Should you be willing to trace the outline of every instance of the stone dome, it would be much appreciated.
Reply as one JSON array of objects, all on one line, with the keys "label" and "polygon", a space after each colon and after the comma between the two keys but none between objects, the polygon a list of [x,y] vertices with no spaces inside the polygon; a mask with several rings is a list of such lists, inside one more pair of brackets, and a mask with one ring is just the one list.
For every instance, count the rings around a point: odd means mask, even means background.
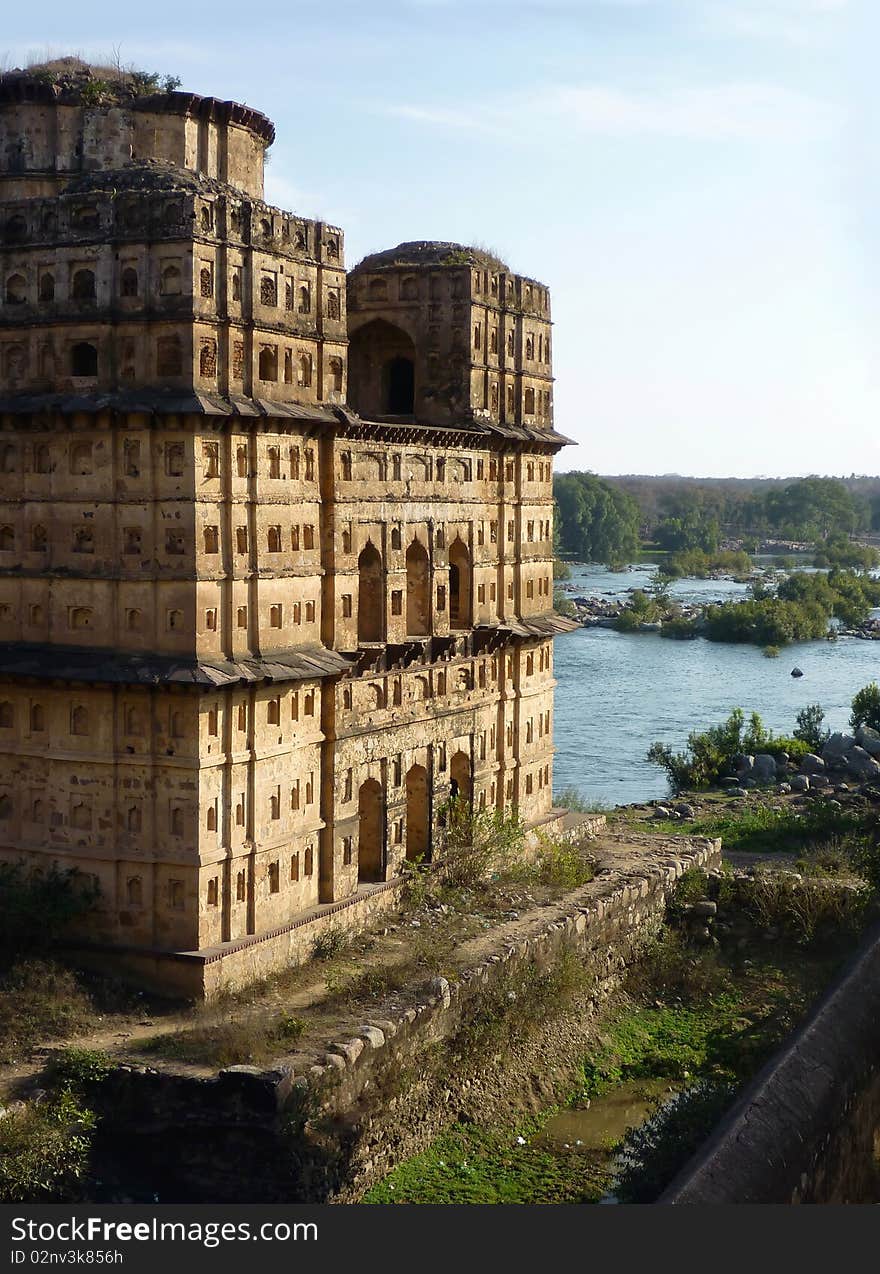
[{"label": "stone dome", "polygon": [[486,250],[453,242],[441,241],[408,241],[390,249],[370,254],[354,267],[355,271],[363,270],[367,271],[404,266],[425,267],[473,266],[508,270],[506,263]]}]

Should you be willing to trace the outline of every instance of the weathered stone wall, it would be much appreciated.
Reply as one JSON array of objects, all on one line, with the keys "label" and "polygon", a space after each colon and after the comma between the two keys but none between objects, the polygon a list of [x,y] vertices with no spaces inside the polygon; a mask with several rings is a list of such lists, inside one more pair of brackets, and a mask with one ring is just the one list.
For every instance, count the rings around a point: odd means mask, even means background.
[{"label": "weathered stone wall", "polygon": [[876,1145],[880,1124],[880,930],[874,930],[842,978],[828,991],[810,1016],[754,1079],[708,1141],[658,1200],[660,1204],[801,1203],[846,1203],[877,1202],[880,1192]]},{"label": "weathered stone wall", "polygon": [[296,217],[261,202],[248,201],[221,184],[170,169],[130,165],[107,175],[92,175],[58,198],[0,203],[0,315],[5,338],[0,346],[0,375],[8,390],[79,393],[92,389],[129,391],[135,387],[196,388],[203,392],[254,396],[303,404],[345,402],[347,348],[342,230],[324,223]]},{"label": "weathered stone wall", "polygon": [[[552,919],[492,954],[453,983],[439,978],[405,1007],[388,1005],[355,1035],[341,1040],[316,1057],[303,1056],[294,1069],[264,1071],[238,1066],[207,1080],[131,1067],[113,1074],[103,1095],[109,1113],[102,1171],[136,1189],[137,1177],[166,1183],[162,1201],[351,1201],[402,1157],[412,1154],[455,1117],[500,1118],[565,1090],[583,1057],[598,1006],[660,924],[669,892],[686,869],[718,862],[720,842],[695,840],[670,846],[622,878],[615,873],[605,890],[575,893],[551,911]],[[512,973],[533,968],[545,972],[571,953],[584,963],[588,980],[575,1002],[563,1001],[547,1021],[531,1022],[517,1048],[477,1052],[451,1064],[448,1046],[477,1014],[497,1011]]]},{"label": "weathered stone wall", "polygon": [[275,135],[270,121],[256,111],[234,103],[177,92],[138,98],[119,104],[98,104],[77,99],[76,91],[58,98],[54,86],[24,72],[18,77],[6,76],[0,91],[0,196],[22,199],[59,192],[78,173],[117,168],[134,159],[159,160],[224,181],[258,198],[263,196],[264,151]]},{"label": "weathered stone wall", "polygon": [[[350,272],[348,282],[349,331],[351,342],[351,402],[362,415],[377,417],[407,413],[434,424],[453,422],[469,415],[509,425],[526,424],[540,428],[552,427],[552,387],[549,290],[537,281],[513,274],[501,261],[462,245],[416,242],[368,256]],[[395,369],[412,368],[402,380],[396,376]]]},{"label": "weathered stone wall", "polygon": [[102,903],[93,934],[126,949],[126,959],[167,966],[165,955],[270,940],[316,905],[338,902],[397,874],[404,859],[430,855],[442,802],[459,793],[478,809],[517,810],[531,827],[550,816],[552,781],[552,638],[571,625],[552,615],[552,456],[564,440],[551,430],[549,291],[464,253],[464,266],[409,272],[391,299],[412,314],[420,368],[445,357],[462,401],[438,429],[422,380],[419,401],[384,423],[359,418],[346,405],[349,346],[342,230],[262,202],[262,153],[274,134],[270,121],[246,107],[174,92],[147,97],[71,62],[0,76],[0,855],[79,867],[101,883]]}]

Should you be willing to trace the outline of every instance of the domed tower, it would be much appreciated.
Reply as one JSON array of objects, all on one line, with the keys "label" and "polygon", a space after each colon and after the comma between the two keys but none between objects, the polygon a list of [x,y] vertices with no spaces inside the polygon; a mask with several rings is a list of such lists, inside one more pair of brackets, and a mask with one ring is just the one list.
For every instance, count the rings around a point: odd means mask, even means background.
[{"label": "domed tower", "polygon": [[348,275],[350,402],[361,415],[376,418],[403,416],[435,425],[460,424],[470,420],[552,430],[551,324],[549,290],[536,280],[513,274],[503,261],[484,251],[453,243],[416,241],[367,256]]},{"label": "domed tower", "polygon": [[140,982],[198,996],[304,958],[329,907],[352,930],[393,901],[404,861],[431,857],[446,800],[466,800],[476,809],[516,809],[531,827],[552,821],[552,637],[570,625],[552,612],[552,456],[566,440],[552,430],[548,291],[485,254],[448,244],[412,244],[366,259],[349,278],[353,412],[346,402],[348,344],[342,231],[264,203],[263,158],[275,132],[266,117],[240,104],[158,89],[149,76],[110,74],[70,61],[0,76],[0,858],[79,868],[101,888],[87,936]]},{"label": "domed tower", "polygon": [[[131,952],[140,977],[155,975],[159,952],[197,950],[263,931],[318,903],[322,685],[349,663],[322,646],[320,432],[332,429],[345,398],[346,341],[343,242],[340,229],[269,206],[262,199],[264,154],[275,133],[269,119],[245,106],[175,91],[157,92],[147,76],[115,78],[70,60],[0,79],[0,856],[73,866],[94,877],[102,893],[91,936]],[[166,965],[191,992],[199,990],[202,966]],[[294,818],[290,790],[303,785]]]},{"label": "domed tower", "polygon": [[4,394],[111,394],[123,405],[134,391],[152,390],[262,399],[306,405],[345,402],[345,333],[342,231],[268,206],[262,200],[264,155],[275,134],[268,118],[240,104],[178,92],[143,93],[136,77],[109,84],[84,68],[61,63],[58,69],[0,77],[0,196],[2,385]]}]

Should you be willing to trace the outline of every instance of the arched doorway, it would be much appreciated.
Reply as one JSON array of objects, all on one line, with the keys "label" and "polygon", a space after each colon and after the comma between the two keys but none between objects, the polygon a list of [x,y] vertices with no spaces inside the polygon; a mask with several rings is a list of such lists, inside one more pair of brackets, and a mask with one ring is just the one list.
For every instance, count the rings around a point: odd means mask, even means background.
[{"label": "arched doorway", "polygon": [[450,765],[450,799],[462,800],[469,804],[471,800],[472,791],[471,774],[471,763],[468,754],[460,750],[452,757]]},{"label": "arched doorway", "polygon": [[471,568],[469,551],[460,537],[456,537],[449,549],[449,574],[450,626],[456,628],[469,628],[472,622],[471,605]]},{"label": "arched doorway", "polygon": [[406,859],[413,862],[420,857],[427,857],[429,845],[428,788],[427,772],[424,766],[414,764],[406,774]]},{"label": "arched doorway", "polygon": [[429,635],[431,630],[431,610],[430,567],[427,549],[415,539],[407,549],[406,558],[407,585],[406,608],[406,632],[408,636],[418,636]]},{"label": "arched doorway", "polygon": [[384,617],[384,585],[382,559],[380,554],[372,542],[368,542],[358,557],[358,611],[357,618],[359,642],[379,642],[383,641]]},{"label": "arched doorway", "polygon": [[384,839],[384,803],[381,785],[375,779],[369,779],[360,787],[358,802],[359,824],[358,851],[358,882],[376,882],[382,879]]},{"label": "arched doorway", "polygon": [[387,414],[412,415],[414,408],[415,370],[413,359],[402,356],[396,356],[385,365],[383,377],[384,383],[385,410]]},{"label": "arched doorway", "polygon": [[349,333],[348,401],[361,416],[410,415],[414,414],[416,393],[415,376],[416,352],[414,342],[403,329],[383,319],[374,319],[359,327],[354,327]]}]

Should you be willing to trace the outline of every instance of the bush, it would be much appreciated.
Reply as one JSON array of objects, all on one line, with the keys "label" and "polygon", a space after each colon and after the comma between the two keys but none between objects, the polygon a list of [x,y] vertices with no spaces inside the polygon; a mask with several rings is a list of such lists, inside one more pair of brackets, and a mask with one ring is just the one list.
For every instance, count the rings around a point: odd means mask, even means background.
[{"label": "bush", "polygon": [[45,952],[66,936],[77,921],[94,908],[101,891],[77,870],[61,870],[54,865],[48,868],[27,867],[23,862],[13,863],[0,863],[0,963],[31,953]]},{"label": "bush", "polygon": [[22,1058],[37,1044],[48,1040],[62,1038],[87,1027],[94,1018],[94,1010],[90,997],[81,989],[73,972],[51,961],[27,958],[12,965],[0,978],[0,1062],[8,1062]]},{"label": "bush", "polygon": [[316,936],[312,943],[312,958],[319,960],[327,960],[341,953],[348,946],[350,939],[344,930],[337,928],[331,928]]},{"label": "bush", "polygon": [[706,636],[713,641],[781,647],[795,641],[815,639],[823,636],[827,630],[830,614],[825,612],[818,603],[800,604],[775,598],[727,603],[707,607],[705,614]]},{"label": "bush", "polygon": [[880,686],[875,682],[871,682],[856,693],[852,701],[850,723],[852,730],[864,726],[880,732]]},{"label": "bush", "polygon": [[733,551],[719,551],[708,553],[699,549],[693,549],[673,553],[664,566],[664,572],[675,578],[705,578],[718,573],[744,575],[750,572],[753,565],[748,553]]},{"label": "bush", "polygon": [[168,1034],[153,1037],[139,1046],[141,1051],[167,1058],[214,1067],[225,1067],[238,1064],[265,1065],[289,1050],[305,1030],[305,1021],[283,1011],[274,1019],[265,1019],[243,1014],[238,1010],[230,1010],[226,1018],[217,1018]]},{"label": "bush", "polygon": [[793,732],[794,737],[804,742],[812,753],[819,753],[830,736],[830,732],[822,728],[825,716],[824,711],[818,703],[805,706],[796,716],[796,726]]},{"label": "bush", "polygon": [[866,571],[877,567],[880,562],[880,555],[874,547],[853,542],[843,534],[830,535],[825,541],[818,541],[815,546],[814,565],[818,568],[833,568]]},{"label": "bush", "polygon": [[560,590],[554,590],[553,597],[553,610],[564,617],[575,619],[577,618],[577,610],[573,602]]},{"label": "bush", "polygon": [[766,731],[758,714],[752,713],[747,728],[743,711],[736,708],[724,723],[701,732],[690,732],[687,742],[687,752],[675,754],[668,745],[655,742],[648,751],[646,760],[664,768],[674,789],[693,788],[704,788],[718,782],[721,776],[729,769],[732,758],[739,753],[762,751],[772,743],[772,734]]},{"label": "bush", "polygon": [[95,1121],[94,1114],[70,1093],[66,1092],[41,1103],[24,1105],[6,1114],[0,1121],[0,1203],[44,1203],[82,1200],[83,1182],[89,1165]]},{"label": "bush", "polygon": [[665,769],[673,790],[698,789],[716,784],[733,770],[733,758],[741,754],[766,753],[779,760],[788,759],[798,762],[811,750],[809,743],[798,736],[777,736],[765,728],[759,714],[752,712],[747,725],[742,709],[735,709],[724,723],[701,732],[695,731],[688,735],[686,752],[674,752],[670,746],[659,742],[652,744],[646,756],[648,761]]},{"label": "bush", "polygon": [[91,1095],[94,1090],[99,1087],[113,1069],[113,1063],[105,1052],[100,1050],[83,1048],[66,1048],[58,1051],[51,1059],[45,1071],[45,1081],[57,1093],[71,1093],[80,1097]]},{"label": "bush", "polygon": [[696,638],[699,634],[699,626],[695,620],[680,616],[670,619],[664,620],[661,631],[661,636],[672,639],[685,640]]},{"label": "bush", "polygon": [[595,874],[595,865],[592,859],[587,856],[579,846],[569,841],[551,839],[543,837],[540,841],[536,864],[536,876],[540,883],[569,890],[575,889],[591,881]]},{"label": "bush", "polygon": [[740,895],[743,910],[759,927],[780,929],[790,940],[802,946],[808,946],[817,941],[838,940],[844,935],[856,936],[862,930],[870,894],[866,887],[851,887],[816,882],[805,886],[788,875],[772,871],[762,871],[754,876],[750,884]]},{"label": "bush", "polygon": [[525,827],[517,813],[507,814],[493,810],[471,810],[467,802],[461,799],[452,799],[438,811],[441,830],[438,847],[439,873],[444,883],[453,887],[471,887],[508,868],[521,857],[525,841]]}]

